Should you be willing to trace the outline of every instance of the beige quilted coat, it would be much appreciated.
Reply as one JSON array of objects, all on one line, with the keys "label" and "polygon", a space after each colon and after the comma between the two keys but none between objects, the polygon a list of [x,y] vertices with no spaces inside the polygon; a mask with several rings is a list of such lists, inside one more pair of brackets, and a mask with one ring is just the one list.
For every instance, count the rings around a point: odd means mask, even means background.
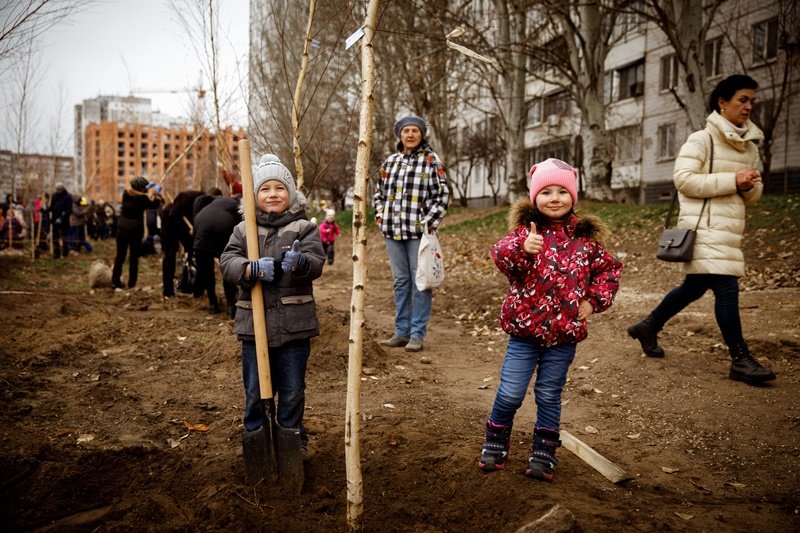
[{"label": "beige quilted coat", "polygon": [[[763,186],[761,182],[748,192],[737,191],[735,173],[744,168],[761,169],[760,159],[755,141],[763,139],[763,132],[749,120],[745,124],[747,129],[743,137],[736,133],[730,124],[716,112],[712,112],[707,119],[706,129],[691,134],[681,149],[675,163],[673,178],[679,193],[680,211],[677,227],[693,229],[697,223],[704,199],[708,199],[699,224],[693,259],[690,263],[685,264],[685,272],[692,274],[720,274],[740,277],[744,275],[744,259],[741,247],[745,223],[745,205],[752,205],[762,196]],[[713,172],[709,174],[710,142],[709,132],[714,140],[714,153]]]}]

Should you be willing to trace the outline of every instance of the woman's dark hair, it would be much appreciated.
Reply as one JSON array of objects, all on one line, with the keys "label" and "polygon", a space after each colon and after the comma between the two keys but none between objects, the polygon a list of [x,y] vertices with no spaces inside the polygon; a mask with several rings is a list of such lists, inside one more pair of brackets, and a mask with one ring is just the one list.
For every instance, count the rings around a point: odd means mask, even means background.
[{"label": "woman's dark hair", "polygon": [[708,108],[709,112],[715,111],[720,112],[719,103],[720,98],[726,101],[731,100],[737,91],[744,89],[749,89],[754,90],[758,88],[758,83],[752,78],[746,75],[736,74],[728,77],[720,81],[716,86],[712,92],[709,99]]}]

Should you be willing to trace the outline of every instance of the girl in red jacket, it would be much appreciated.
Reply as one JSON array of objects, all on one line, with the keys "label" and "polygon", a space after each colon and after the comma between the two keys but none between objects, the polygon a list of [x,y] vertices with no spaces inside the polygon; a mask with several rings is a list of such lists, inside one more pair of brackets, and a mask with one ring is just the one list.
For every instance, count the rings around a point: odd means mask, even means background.
[{"label": "girl in red jacket", "polygon": [[320,239],[329,265],[332,265],[334,261],[334,243],[337,237],[341,235],[341,230],[335,221],[335,211],[332,209],[326,209],[326,217],[319,227]]},{"label": "girl in red jacket", "polygon": [[481,470],[490,471],[504,468],[508,453],[514,415],[524,400],[528,386],[535,372],[536,377],[533,389],[537,410],[532,447],[525,475],[537,479],[552,480],[556,464],[555,453],[559,443],[561,396],[569,367],[574,358],[577,344],[587,337],[586,319],[592,314],[609,308],[617,291],[622,265],[600,244],[608,232],[603,223],[595,217],[577,217],[573,210],[577,200],[576,171],[564,161],[549,159],[530,168],[530,200],[521,200],[514,205],[509,215],[511,232],[492,247],[492,256],[497,268],[509,279],[510,287],[501,311],[501,326],[510,336],[494,404],[485,428],[485,439],[479,463]]}]

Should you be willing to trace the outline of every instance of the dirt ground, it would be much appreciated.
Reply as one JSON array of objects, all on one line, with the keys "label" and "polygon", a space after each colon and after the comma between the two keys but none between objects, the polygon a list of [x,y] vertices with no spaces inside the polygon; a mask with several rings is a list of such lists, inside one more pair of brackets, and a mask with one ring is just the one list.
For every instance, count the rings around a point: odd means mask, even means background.
[{"label": "dirt ground", "polygon": [[[771,386],[752,387],[726,379],[729,361],[713,317],[713,299],[709,294],[670,322],[661,337],[668,356],[662,360],[645,358],[624,329],[649,311],[682,277],[678,268],[653,259],[652,230],[622,232],[608,245],[625,263],[621,290],[611,311],[590,318],[590,336],[579,348],[563,398],[562,427],[623,468],[631,479],[615,485],[563,447],[553,484],[523,477],[535,407],[529,398],[517,416],[509,465],[504,471],[484,475],[477,467],[483,424],[493,401],[506,340],[496,318],[507,285],[492,265],[487,251],[499,234],[447,232],[441,236],[447,256],[448,280],[434,296],[434,313],[422,354],[381,347],[377,342],[392,332],[393,315],[389,269],[379,234],[370,233],[361,438],[365,531],[413,532],[512,531],[539,518],[556,504],[571,511],[582,531],[800,531],[800,294],[797,256],[780,236],[749,235],[751,270],[742,282],[741,307],[745,334],[755,354],[779,375]],[[87,271],[91,260],[113,258],[113,242],[100,242],[94,252],[55,261],[0,256],[0,395],[0,522],[4,531],[341,531],[346,529],[346,483],[344,445],[351,269],[348,235],[337,243],[337,260],[314,286],[323,333],[314,341],[308,377],[306,423],[311,435],[311,452],[301,495],[287,494],[280,486],[253,488],[244,483],[241,442],[243,398],[238,344],[224,315],[208,315],[206,300],[184,295],[169,302],[160,297],[160,257],[144,258],[139,287],[131,291],[88,290]]]}]

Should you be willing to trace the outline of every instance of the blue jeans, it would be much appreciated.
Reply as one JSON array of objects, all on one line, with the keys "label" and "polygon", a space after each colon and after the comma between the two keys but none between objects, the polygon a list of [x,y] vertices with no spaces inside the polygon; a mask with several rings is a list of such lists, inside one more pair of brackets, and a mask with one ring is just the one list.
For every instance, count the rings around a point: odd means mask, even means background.
[{"label": "blue jeans", "polygon": [[393,277],[393,283],[395,310],[395,335],[414,338],[420,340],[424,339],[432,308],[432,290],[417,291],[415,280],[420,239],[396,240],[385,238],[386,247]]},{"label": "blue jeans", "polygon": [[575,356],[576,344],[571,344],[546,347],[535,344],[524,338],[510,335],[507,350],[500,374],[500,382],[490,417],[491,422],[500,425],[511,425],[517,410],[522,404],[535,369],[536,378],[533,390],[537,409],[536,427],[543,427],[551,430],[558,431],[560,424],[562,390],[565,384],[569,367]]},{"label": "blue jeans", "polygon": [[[278,347],[270,347],[268,351],[273,393],[278,395],[276,419],[279,425],[284,428],[300,428],[303,435],[305,434],[302,424],[305,402],[305,377],[310,349],[310,339],[295,340]],[[261,403],[255,342],[242,340],[242,368],[246,399],[245,413],[243,422],[247,431],[254,431],[263,425],[265,421]]]},{"label": "blue jeans", "polygon": [[709,288],[713,291],[715,298],[715,317],[725,342],[730,348],[744,343],[738,303],[738,278],[730,275],[700,274],[688,274],[681,285],[671,290],[651,313],[655,321],[655,325],[660,331],[667,321],[677,314],[691,303],[699,299]]}]

